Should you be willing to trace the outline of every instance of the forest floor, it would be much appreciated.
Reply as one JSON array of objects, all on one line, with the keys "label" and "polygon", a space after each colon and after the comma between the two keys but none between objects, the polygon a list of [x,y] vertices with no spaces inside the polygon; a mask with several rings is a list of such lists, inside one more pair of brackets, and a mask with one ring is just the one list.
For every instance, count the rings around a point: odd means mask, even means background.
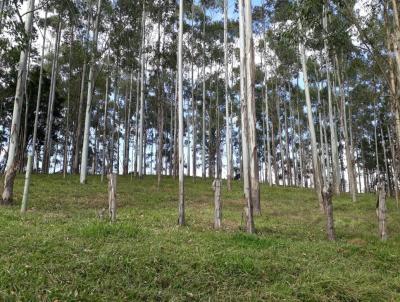
[{"label": "forest floor", "polygon": [[320,213],[313,190],[261,186],[262,215],[255,218],[257,235],[248,235],[241,230],[243,202],[240,183],[235,182],[233,191],[229,193],[223,185],[223,230],[213,230],[213,193],[210,180],[186,179],[187,212],[187,227],[177,227],[177,181],[167,178],[162,179],[162,187],[158,191],[155,177],[149,175],[142,180],[131,180],[130,176],[118,178],[118,203],[117,222],[111,225],[107,219],[100,220],[96,213],[107,205],[107,184],[100,182],[100,177],[89,177],[87,186],[79,185],[79,177],[71,176],[64,179],[59,175],[33,175],[30,199],[30,209],[24,216],[18,212],[24,178],[19,175],[15,187],[15,206],[0,208],[0,301],[283,301],[400,301],[400,213],[392,199],[388,203],[388,240],[382,243],[378,238],[374,195],[360,195],[358,203],[352,203],[347,195],[334,199],[334,215],[338,240],[334,243],[326,241],[324,216]]}]

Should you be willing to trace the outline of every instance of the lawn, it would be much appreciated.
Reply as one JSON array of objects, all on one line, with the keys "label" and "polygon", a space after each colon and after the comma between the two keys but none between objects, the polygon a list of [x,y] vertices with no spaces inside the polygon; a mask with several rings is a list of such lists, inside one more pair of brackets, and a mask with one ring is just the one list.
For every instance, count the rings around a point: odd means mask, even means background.
[{"label": "lawn", "polygon": [[69,175],[65,180],[59,175],[33,175],[29,211],[22,216],[19,211],[23,181],[22,174],[15,183],[15,206],[0,208],[0,301],[314,301],[400,301],[400,213],[393,200],[388,200],[388,240],[382,243],[378,238],[374,195],[360,195],[358,203],[352,203],[346,194],[333,200],[337,242],[326,241],[324,216],[320,213],[313,190],[304,189],[261,186],[262,215],[255,218],[257,235],[248,235],[241,230],[243,202],[241,185],[236,181],[232,192],[228,192],[223,184],[223,230],[213,230],[213,193],[210,180],[186,178],[186,227],[177,227],[177,180],[163,178],[161,188],[157,189],[155,176],[147,176],[142,180],[122,176],[118,178],[118,200],[117,222],[113,225],[106,219],[99,219],[97,213],[107,205],[107,185],[96,176],[89,177],[88,185],[80,185],[78,177]]}]

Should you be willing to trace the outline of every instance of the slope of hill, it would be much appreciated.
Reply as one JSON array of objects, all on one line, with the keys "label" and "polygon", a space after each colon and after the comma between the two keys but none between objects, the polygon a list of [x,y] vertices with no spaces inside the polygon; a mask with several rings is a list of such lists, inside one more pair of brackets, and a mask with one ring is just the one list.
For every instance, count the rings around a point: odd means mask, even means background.
[{"label": "slope of hill", "polygon": [[[111,225],[107,219],[98,219],[98,213],[107,203],[107,186],[97,177],[90,177],[87,185],[81,186],[77,177],[70,176],[65,180],[59,175],[34,175],[31,188],[30,211],[21,217],[18,205],[0,209],[0,300],[11,301],[272,301],[400,301],[400,213],[393,201],[389,199],[388,242],[378,240],[374,195],[360,195],[358,203],[352,203],[347,195],[334,199],[334,208],[337,242],[331,243],[325,239],[325,218],[319,211],[313,190],[262,186],[262,215],[256,218],[257,235],[247,235],[241,230],[243,202],[240,183],[235,183],[233,192],[227,192],[223,185],[223,231],[213,230],[213,194],[210,181],[186,179],[187,211],[187,227],[177,227],[177,181],[164,177],[160,191],[156,186],[156,179],[150,175],[141,180],[118,177],[118,201],[117,222]],[[16,200],[20,200],[23,180],[21,175],[16,182]]]}]

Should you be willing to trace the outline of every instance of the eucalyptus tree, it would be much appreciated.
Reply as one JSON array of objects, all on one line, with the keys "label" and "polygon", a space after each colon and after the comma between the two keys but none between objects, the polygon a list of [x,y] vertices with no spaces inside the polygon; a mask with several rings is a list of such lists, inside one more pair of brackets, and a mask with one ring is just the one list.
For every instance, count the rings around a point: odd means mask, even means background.
[{"label": "eucalyptus tree", "polygon": [[338,147],[338,142],[333,112],[333,106],[331,78],[331,63],[329,55],[328,41],[327,36],[329,35],[328,26],[328,11],[327,4],[324,4],[323,9],[323,18],[324,40],[324,49],[326,74],[326,78],[328,94],[328,105],[329,119],[330,137],[330,141],[332,153],[333,186],[333,190],[335,194],[340,194],[340,171],[339,162]]},{"label": "eucalyptus tree", "polygon": [[102,0],[98,0],[95,21],[93,31],[93,42],[92,55],[90,63],[87,98],[85,119],[84,136],[83,140],[82,153],[81,165],[80,178],[80,183],[82,184],[86,183],[87,169],[88,154],[90,130],[90,123],[91,109],[93,94],[94,87],[95,57],[97,50],[97,44],[99,27],[99,23],[101,11],[101,4]]},{"label": "eucalyptus tree", "polygon": [[56,88],[57,77],[59,69],[59,54],[60,50],[62,25],[63,23],[61,15],[63,10],[59,8],[59,12],[58,16],[54,18],[55,25],[56,31],[56,36],[54,48],[53,59],[51,69],[51,82],[49,99],[48,104],[48,108],[46,124],[46,132],[44,148],[43,169],[44,173],[49,173],[51,152],[52,144],[52,130],[54,118],[54,104],[55,100]]},{"label": "eucalyptus tree", "polygon": [[25,212],[27,210],[29,197],[29,189],[31,177],[32,168],[33,164],[33,158],[36,147],[37,133],[38,128],[39,114],[41,95],[43,75],[44,55],[45,51],[45,47],[47,28],[47,22],[48,6],[46,6],[44,21],[43,41],[42,46],[40,62],[40,73],[38,86],[38,90],[36,104],[34,125],[32,143],[32,147],[31,152],[28,157],[24,187],[23,198],[21,206],[21,212]]},{"label": "eucalyptus tree", "polygon": [[17,82],[15,96],[12,121],[11,125],[10,138],[6,168],[4,180],[4,190],[2,196],[1,204],[7,205],[12,203],[13,199],[13,188],[17,165],[16,161],[18,149],[18,141],[20,130],[21,120],[22,100],[25,87],[24,81],[26,77],[28,56],[32,32],[33,16],[34,12],[35,0],[29,0],[28,9],[28,13],[26,14],[25,25],[24,29],[27,39],[20,53]]},{"label": "eucalyptus tree", "polygon": [[179,213],[178,224],[182,226],[185,224],[185,208],[184,185],[184,158],[183,133],[184,129],[183,120],[183,19],[184,11],[183,0],[180,0],[179,11],[179,25],[178,48],[178,110],[179,128],[178,132],[179,150]]},{"label": "eucalyptus tree", "polygon": [[224,14],[224,57],[225,79],[225,108],[226,130],[226,138],[225,136],[226,143],[227,173],[227,184],[228,190],[231,190],[232,166],[232,149],[231,142],[232,144],[231,133],[231,125],[230,121],[231,119],[229,111],[230,104],[229,97],[229,81],[228,58],[228,1],[224,0],[224,8],[223,6]]},{"label": "eucalyptus tree", "polygon": [[138,137],[139,141],[138,148],[138,176],[141,178],[143,175],[143,145],[144,133],[143,135],[144,127],[144,110],[145,102],[144,98],[145,96],[144,92],[145,86],[144,82],[145,80],[145,58],[146,36],[145,37],[146,29],[146,13],[145,2],[143,2],[142,19],[142,27],[141,50],[141,55],[140,88],[140,111],[139,115],[140,117],[139,124],[138,129],[139,127]]},{"label": "eucalyptus tree", "polygon": [[[252,79],[247,80],[247,77],[251,75],[247,73],[247,63],[248,55],[251,54],[251,49],[246,46],[247,43],[251,41],[251,37],[247,39],[247,26],[249,26],[248,22],[250,21],[250,28],[251,26],[251,18],[247,21],[247,12],[248,6],[252,4],[247,1],[239,0],[239,18],[240,50],[240,93],[241,105],[242,145],[242,152],[244,184],[244,191],[246,202],[245,214],[246,216],[246,229],[248,233],[254,233],[255,229],[253,215],[253,208],[254,204],[251,186],[252,185],[250,167],[252,163],[251,162],[249,142],[249,112],[248,107],[250,106],[251,100],[249,101],[248,91],[252,94]],[[250,89],[246,89],[249,82],[250,84]]]}]

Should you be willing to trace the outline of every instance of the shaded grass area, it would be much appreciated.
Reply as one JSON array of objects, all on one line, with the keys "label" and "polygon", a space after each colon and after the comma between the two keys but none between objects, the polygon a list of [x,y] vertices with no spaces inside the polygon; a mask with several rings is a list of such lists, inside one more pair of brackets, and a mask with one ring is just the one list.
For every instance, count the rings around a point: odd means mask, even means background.
[{"label": "shaded grass area", "polygon": [[243,204],[241,183],[235,183],[231,193],[223,186],[223,216],[224,230],[213,231],[213,194],[210,181],[198,179],[193,183],[191,178],[186,180],[187,226],[177,227],[177,182],[170,178],[163,178],[161,189],[157,189],[155,177],[148,176],[141,180],[119,177],[117,182],[118,200],[117,223],[111,224],[106,220],[99,220],[96,212],[107,205],[107,186],[97,177],[89,177],[87,186],[80,185],[78,177],[69,176],[65,179],[58,175],[33,175],[29,213],[21,216],[19,210],[23,181],[22,175],[17,178],[15,190],[16,206],[0,208],[0,301],[281,301],[400,301],[400,213],[391,199],[388,203],[388,242],[380,242],[377,237],[377,219],[375,215],[375,196],[360,194],[358,203],[352,204],[348,195],[344,195],[334,199],[335,218],[338,241],[333,244],[325,240],[325,220],[319,211],[313,190],[261,186],[262,215],[255,218],[257,235],[247,235],[240,230]]}]

